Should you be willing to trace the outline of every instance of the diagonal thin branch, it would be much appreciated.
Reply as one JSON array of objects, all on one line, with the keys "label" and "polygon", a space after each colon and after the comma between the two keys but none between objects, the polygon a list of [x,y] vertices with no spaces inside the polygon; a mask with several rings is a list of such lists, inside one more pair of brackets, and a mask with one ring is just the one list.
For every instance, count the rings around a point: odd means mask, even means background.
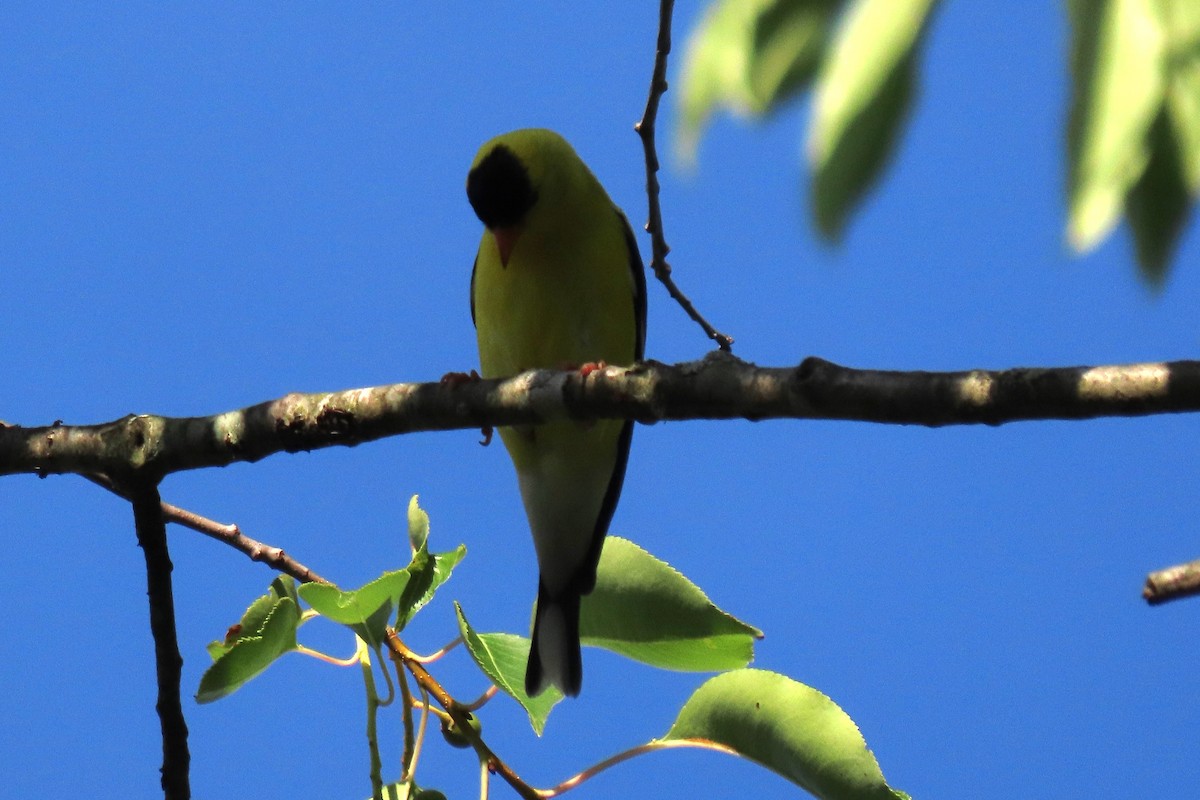
[{"label": "diagonal thin branch", "polygon": [[670,266],[666,259],[670,249],[665,239],[660,202],[660,186],[657,175],[660,168],[655,139],[657,114],[662,96],[669,89],[666,77],[668,56],[671,49],[671,32],[674,0],[660,0],[659,18],[655,57],[646,105],[641,119],[634,127],[642,142],[644,153],[648,207],[648,220],[645,227],[651,237],[652,255],[650,266],[656,277],[667,289],[669,294],[723,351],[731,351],[733,338],[715,329],[673,281]]},{"label": "diagonal thin branch", "polygon": [[[331,583],[329,581],[289,555],[281,548],[269,545],[245,535],[236,524],[219,522],[163,501],[159,507],[164,520],[184,526],[237,549],[253,561],[263,563],[276,571],[292,576],[301,582]],[[85,478],[127,500],[131,499],[127,493],[103,474],[84,474]]]}]

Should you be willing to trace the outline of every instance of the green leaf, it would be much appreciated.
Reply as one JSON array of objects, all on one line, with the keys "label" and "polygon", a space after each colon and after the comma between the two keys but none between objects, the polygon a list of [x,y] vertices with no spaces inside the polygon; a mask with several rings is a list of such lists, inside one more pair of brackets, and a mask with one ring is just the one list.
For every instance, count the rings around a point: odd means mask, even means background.
[{"label": "green leaf", "polygon": [[704,126],[714,110],[723,106],[738,112],[748,111],[753,105],[749,82],[749,63],[753,22],[760,9],[770,4],[772,0],[715,0],[709,7],[689,38],[682,65],[679,97],[680,119],[676,150],[685,161],[694,160],[699,138]]},{"label": "green leaf", "polygon": [[682,161],[693,161],[704,125],[713,112],[723,107],[736,114],[761,116],[775,109],[808,86],[820,62],[834,18],[846,0],[718,0],[710,5],[689,39],[683,63],[678,101],[681,110],[676,149]]},{"label": "green leaf", "polygon": [[1161,283],[1187,221],[1195,198],[1200,194],[1200,4],[1192,0],[1159,0],[1157,7],[1164,35],[1165,95],[1164,107],[1152,126],[1149,137],[1150,159],[1143,176],[1127,196],[1127,211],[1143,275],[1153,283]]},{"label": "green leaf", "polygon": [[540,736],[552,707],[562,700],[562,694],[554,687],[548,688],[536,697],[531,697],[524,692],[524,675],[531,644],[529,639],[511,634],[497,633],[476,633],[470,626],[460,605],[456,601],[455,606],[460,632],[468,651],[479,667],[498,688],[513,697],[526,711],[534,731]]},{"label": "green leaf", "polygon": [[752,21],[748,65],[748,87],[753,110],[760,114],[769,112],[807,88],[812,81],[823,56],[832,25],[844,0],[776,0],[763,7]]},{"label": "green leaf", "polygon": [[676,570],[626,539],[610,535],[606,540],[599,563],[595,591],[582,599],[580,630],[583,643],[602,647],[656,667],[685,671],[717,671],[744,666],[753,658],[753,640],[762,637],[761,631],[738,620],[715,606],[699,588]]},{"label": "green leaf", "polygon": [[418,495],[413,495],[408,505],[407,516],[409,538],[411,549],[415,553],[426,547],[429,534],[430,522],[428,514],[419,506]]},{"label": "green leaf", "polygon": [[1159,0],[1160,17],[1166,37],[1166,104],[1183,162],[1184,180],[1193,196],[1200,193],[1200,4],[1192,0]]},{"label": "green leaf", "polygon": [[448,553],[428,554],[423,544],[408,568],[414,574],[399,600],[396,620],[394,626],[398,631],[402,630],[419,610],[431,600],[437,589],[449,579],[454,568],[465,557],[466,549],[463,544]]},{"label": "green leaf", "polygon": [[[440,793],[435,790],[420,790],[411,781],[402,781],[388,784],[382,787],[382,793],[369,800],[376,800],[380,797],[384,800],[420,800],[436,800]],[[445,800],[443,795],[441,800]]]},{"label": "green leaf", "polygon": [[895,800],[908,796],[888,787],[877,762],[853,721],[826,695],[785,676],[760,670],[739,670],[714,677],[701,686],[685,704],[664,740],[703,739],[721,744],[785,777],[823,800]]},{"label": "green leaf", "polygon": [[846,14],[825,59],[817,84],[814,114],[808,142],[808,154],[813,167],[812,198],[816,226],[827,239],[839,240],[850,214],[875,182],[895,148],[914,93],[917,51],[937,0],[856,0]]},{"label": "green leaf", "polygon": [[1074,81],[1068,136],[1069,164],[1069,205],[1068,242],[1078,253],[1090,250],[1109,234],[1119,219],[1127,194],[1142,176],[1151,157],[1150,133],[1164,98],[1164,37],[1156,9],[1157,0],[1069,0],[1068,8],[1072,26],[1071,68]]},{"label": "green leaf", "polygon": [[214,662],[201,677],[196,699],[200,703],[208,703],[229,695],[263,671],[278,657],[296,648],[296,632],[300,617],[298,605],[292,596],[276,598],[255,634],[246,635],[245,630],[239,632],[231,644],[226,640],[228,647],[214,658]]},{"label": "green leaf", "polygon": [[1141,177],[1127,195],[1126,212],[1132,231],[1139,264],[1143,276],[1153,284],[1162,285],[1169,263],[1187,220],[1192,201],[1186,184],[1183,158],[1179,148],[1180,138],[1173,129],[1169,116],[1164,109],[1159,115],[1151,129],[1149,137],[1151,157]]},{"label": "green leaf", "polygon": [[407,568],[386,573],[356,590],[344,591],[331,584],[308,583],[300,587],[299,594],[315,611],[331,620],[351,627],[364,641],[373,646],[381,644],[386,637],[386,628],[392,614],[412,577],[412,572]]},{"label": "green leaf", "polygon": [[281,599],[290,598],[299,607],[295,580],[288,575],[280,575],[275,578],[270,585],[266,594],[256,599],[247,609],[237,623],[229,628],[224,640],[216,640],[208,644],[206,650],[214,662],[222,655],[228,652],[241,640],[261,636],[266,621],[274,611]]}]

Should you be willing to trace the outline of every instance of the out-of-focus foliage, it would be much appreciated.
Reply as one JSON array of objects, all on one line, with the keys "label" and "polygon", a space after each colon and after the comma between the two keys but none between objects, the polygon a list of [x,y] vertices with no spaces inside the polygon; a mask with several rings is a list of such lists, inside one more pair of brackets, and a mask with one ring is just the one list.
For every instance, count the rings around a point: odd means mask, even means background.
[{"label": "out-of-focus foliage", "polygon": [[[682,79],[679,148],[684,157],[695,158],[704,124],[715,111],[724,110],[755,118],[767,115],[811,86],[814,90],[814,107],[807,138],[811,211],[818,230],[829,240],[839,240],[854,210],[879,179],[897,145],[916,92],[921,48],[939,0],[715,0],[691,36]],[[1161,282],[1200,188],[1200,4],[1192,0],[1064,0],[1071,25],[1069,64],[1073,85],[1067,136],[1068,216],[1066,239],[1077,253],[1085,253],[1107,238],[1124,215],[1131,228],[1143,276]]]}]

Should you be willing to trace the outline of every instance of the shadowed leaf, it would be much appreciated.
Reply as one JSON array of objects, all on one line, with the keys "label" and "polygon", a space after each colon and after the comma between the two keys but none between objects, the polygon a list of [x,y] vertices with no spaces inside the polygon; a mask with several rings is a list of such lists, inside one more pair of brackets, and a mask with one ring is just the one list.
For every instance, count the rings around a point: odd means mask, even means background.
[{"label": "shadowed leaf", "polygon": [[1090,250],[1112,231],[1120,216],[1127,193],[1142,176],[1150,157],[1149,134],[1163,99],[1163,53],[1164,39],[1152,0],[1068,0],[1072,31],[1071,66],[1074,83],[1068,134],[1069,177],[1068,182],[1069,205],[1068,242],[1078,253]]}]

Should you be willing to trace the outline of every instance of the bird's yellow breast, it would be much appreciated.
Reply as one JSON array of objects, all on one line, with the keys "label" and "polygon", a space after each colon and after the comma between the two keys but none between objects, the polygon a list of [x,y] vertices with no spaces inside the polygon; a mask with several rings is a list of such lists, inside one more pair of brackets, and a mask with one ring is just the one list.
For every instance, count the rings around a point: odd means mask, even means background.
[{"label": "bird's yellow breast", "polygon": [[610,224],[569,226],[546,230],[533,226],[521,233],[506,265],[502,265],[494,235],[488,231],[483,234],[474,280],[476,327],[483,377],[506,377],[533,368],[566,368],[599,361],[626,366],[634,361],[638,323],[635,318],[635,288],[621,219],[611,206],[598,210],[612,219]]}]

